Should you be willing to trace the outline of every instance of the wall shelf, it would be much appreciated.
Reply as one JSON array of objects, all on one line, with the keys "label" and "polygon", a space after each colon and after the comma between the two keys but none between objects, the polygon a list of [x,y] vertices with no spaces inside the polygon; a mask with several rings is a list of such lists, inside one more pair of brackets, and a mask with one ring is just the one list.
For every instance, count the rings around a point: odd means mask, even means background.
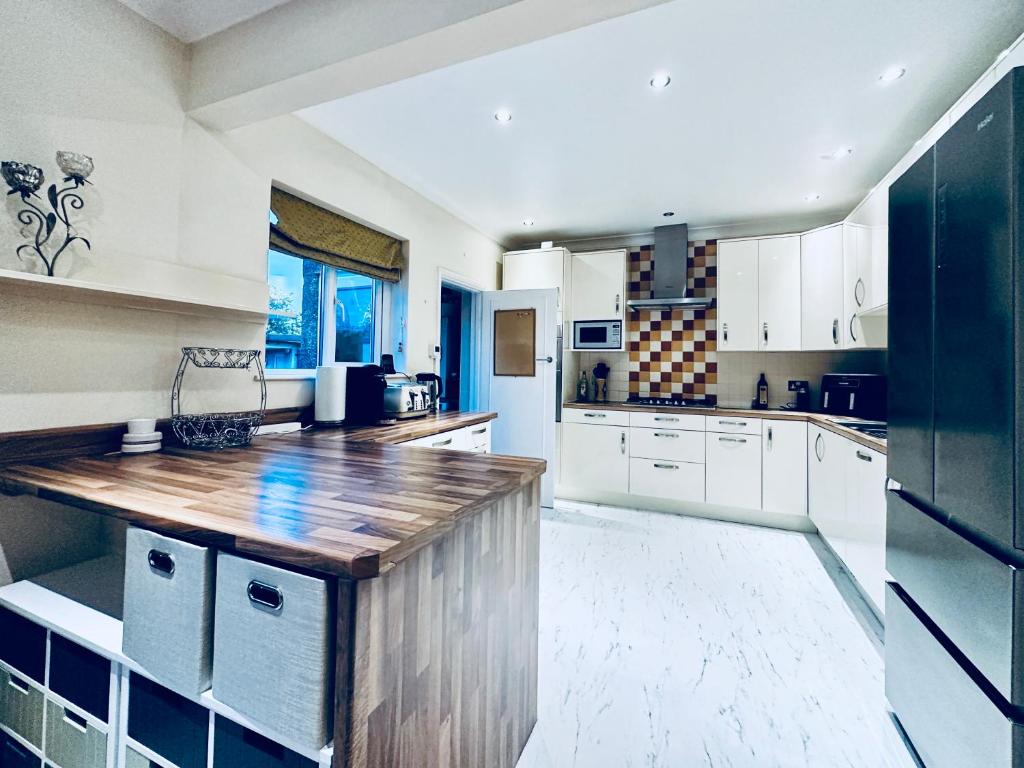
[{"label": "wall shelf", "polygon": [[223,303],[207,299],[134,289],[115,285],[58,277],[53,277],[11,270],[0,269],[0,290],[5,288],[17,291],[21,295],[31,295],[63,301],[154,311],[249,322],[266,322],[267,310],[241,304]]}]

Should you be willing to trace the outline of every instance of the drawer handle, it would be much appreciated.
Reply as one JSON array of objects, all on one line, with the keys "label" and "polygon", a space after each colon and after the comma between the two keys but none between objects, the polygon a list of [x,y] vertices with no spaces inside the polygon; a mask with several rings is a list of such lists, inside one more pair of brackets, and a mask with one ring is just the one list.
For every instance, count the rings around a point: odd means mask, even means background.
[{"label": "drawer handle", "polygon": [[870,462],[874,461],[873,460],[872,456],[861,451],[857,449],[856,454],[857,458],[864,461]]},{"label": "drawer handle", "polygon": [[598,413],[588,412],[583,415],[587,418],[605,418],[608,416],[603,413]]},{"label": "drawer handle", "polygon": [[148,562],[151,568],[156,571],[169,577],[173,576],[175,569],[175,563],[172,555],[163,551],[153,549],[148,552]]},{"label": "drawer handle", "polygon": [[486,427],[481,429],[473,431],[472,434],[477,435],[485,434],[487,432],[487,428]]},{"label": "drawer handle", "polygon": [[725,420],[719,420],[719,425],[737,426],[742,427],[747,426],[747,421]]},{"label": "drawer handle", "polygon": [[721,436],[718,438],[720,442],[747,443],[747,438],[731,437],[725,436]]},{"label": "drawer handle", "polygon": [[447,446],[452,444],[454,438],[450,438],[440,442],[433,443],[432,446],[434,448]]},{"label": "drawer handle", "polygon": [[657,463],[653,463],[654,468],[661,469],[677,470],[679,469],[678,465]]},{"label": "drawer handle", "polygon": [[275,612],[281,611],[284,599],[282,591],[277,587],[261,582],[254,580],[249,582],[247,589],[247,593],[250,601],[258,606],[261,606]]},{"label": "drawer handle", "polygon": [[679,438],[679,434],[671,432],[657,432],[657,431],[652,434],[656,437],[670,438],[675,439]]},{"label": "drawer handle", "polygon": [[679,417],[667,416],[655,416],[654,421],[658,422],[675,423],[679,421]]},{"label": "drawer handle", "polygon": [[87,733],[87,723],[86,719],[64,707],[63,712],[63,720],[65,722],[83,733]]},{"label": "drawer handle", "polygon": [[8,684],[9,686],[22,694],[28,694],[30,690],[28,683],[13,675],[10,674]]}]

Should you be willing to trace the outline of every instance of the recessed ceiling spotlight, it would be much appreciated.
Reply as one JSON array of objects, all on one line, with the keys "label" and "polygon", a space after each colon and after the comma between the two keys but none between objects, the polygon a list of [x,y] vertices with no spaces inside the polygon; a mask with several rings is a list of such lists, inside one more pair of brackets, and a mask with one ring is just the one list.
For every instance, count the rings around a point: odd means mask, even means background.
[{"label": "recessed ceiling spotlight", "polygon": [[841,147],[833,152],[821,155],[821,159],[826,160],[842,160],[849,156],[853,153],[853,148],[849,147]]},{"label": "recessed ceiling spotlight", "polygon": [[663,212],[662,216],[668,218],[672,217],[676,214],[672,211],[665,211],[667,212]]},{"label": "recessed ceiling spotlight", "polygon": [[666,88],[671,82],[671,78],[669,74],[662,72],[661,73],[657,73],[649,80],[650,87],[658,90]]},{"label": "recessed ceiling spotlight", "polygon": [[900,79],[906,74],[906,70],[904,67],[894,66],[886,70],[879,75],[878,81],[884,84],[890,83]]},{"label": "recessed ceiling spotlight", "polygon": [[820,199],[821,195],[818,193],[810,193],[804,196],[804,201],[809,203],[814,202]]},{"label": "recessed ceiling spotlight", "polygon": [[532,219],[524,219],[522,223],[524,227],[525,226],[528,227],[532,227],[535,225],[535,221]]},{"label": "recessed ceiling spotlight", "polygon": [[509,123],[512,119],[512,115],[510,111],[506,109],[500,109],[494,113],[494,119],[501,123]]}]

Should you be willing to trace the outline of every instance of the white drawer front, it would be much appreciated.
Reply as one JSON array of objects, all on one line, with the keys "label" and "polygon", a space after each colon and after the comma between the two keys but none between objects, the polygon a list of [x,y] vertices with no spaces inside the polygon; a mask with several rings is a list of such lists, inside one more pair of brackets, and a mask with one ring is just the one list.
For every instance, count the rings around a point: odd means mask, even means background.
[{"label": "white drawer front", "polygon": [[629,426],[629,412],[600,409],[593,409],[563,408],[562,413],[563,423],[589,424],[611,426]]},{"label": "white drawer front", "polygon": [[687,462],[703,464],[705,456],[705,433],[701,431],[687,431],[671,429],[652,429],[631,427],[630,432],[630,445],[631,457],[650,459],[662,459],[680,462]]},{"label": "white drawer front", "polygon": [[708,432],[730,433],[756,435],[760,436],[762,431],[761,419],[742,416],[706,416],[706,428]]},{"label": "white drawer front", "polygon": [[646,412],[630,412],[630,427],[660,428],[705,431],[705,418],[704,414],[681,413]]},{"label": "white drawer front", "polygon": [[471,449],[476,450],[483,449],[488,453],[491,446],[491,425],[488,421],[487,423],[475,425],[465,428],[469,438],[469,442]]},{"label": "white drawer front", "polygon": [[450,450],[467,450],[471,447],[463,430],[459,429],[441,433],[422,439],[425,441],[421,445],[432,448]]},{"label": "white drawer front", "polygon": [[703,464],[636,458],[631,458],[630,463],[629,493],[636,495],[682,501],[703,503],[705,499],[705,468]]}]

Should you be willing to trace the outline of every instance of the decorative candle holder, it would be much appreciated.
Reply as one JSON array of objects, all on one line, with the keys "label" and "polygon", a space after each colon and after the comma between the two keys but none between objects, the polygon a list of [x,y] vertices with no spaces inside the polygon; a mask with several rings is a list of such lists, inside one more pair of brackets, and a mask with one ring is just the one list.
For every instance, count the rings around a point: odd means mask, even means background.
[{"label": "decorative candle holder", "polygon": [[[266,380],[259,350],[200,347],[182,347],[182,355],[173,384],[171,397],[172,427],[175,434],[185,446],[203,449],[220,449],[248,445],[264,418],[266,405]],[[185,372],[190,364],[198,368],[215,369],[242,369],[249,370],[252,365],[256,366],[260,393],[260,406],[258,410],[249,411],[185,414],[181,413],[181,392]]]},{"label": "decorative candle holder", "polygon": [[[18,194],[27,207],[18,212],[17,219],[24,226],[36,226],[31,242],[24,243],[16,248],[17,257],[23,261],[28,253],[41,260],[46,269],[48,276],[52,277],[58,260],[70,244],[78,240],[91,250],[90,242],[77,234],[70,220],[69,207],[73,210],[82,210],[84,201],[77,191],[85,185],[94,168],[93,159],[86,155],[59,150],[55,155],[58,166],[64,174],[64,182],[69,185],[58,190],[56,183],[47,188],[47,201],[51,210],[47,212],[42,206],[32,201],[39,198],[37,193],[44,182],[44,174],[41,168],[25,163],[5,160],[0,166],[0,172],[10,188],[8,195]],[[48,247],[59,222],[63,226],[64,238],[58,247]]]}]

